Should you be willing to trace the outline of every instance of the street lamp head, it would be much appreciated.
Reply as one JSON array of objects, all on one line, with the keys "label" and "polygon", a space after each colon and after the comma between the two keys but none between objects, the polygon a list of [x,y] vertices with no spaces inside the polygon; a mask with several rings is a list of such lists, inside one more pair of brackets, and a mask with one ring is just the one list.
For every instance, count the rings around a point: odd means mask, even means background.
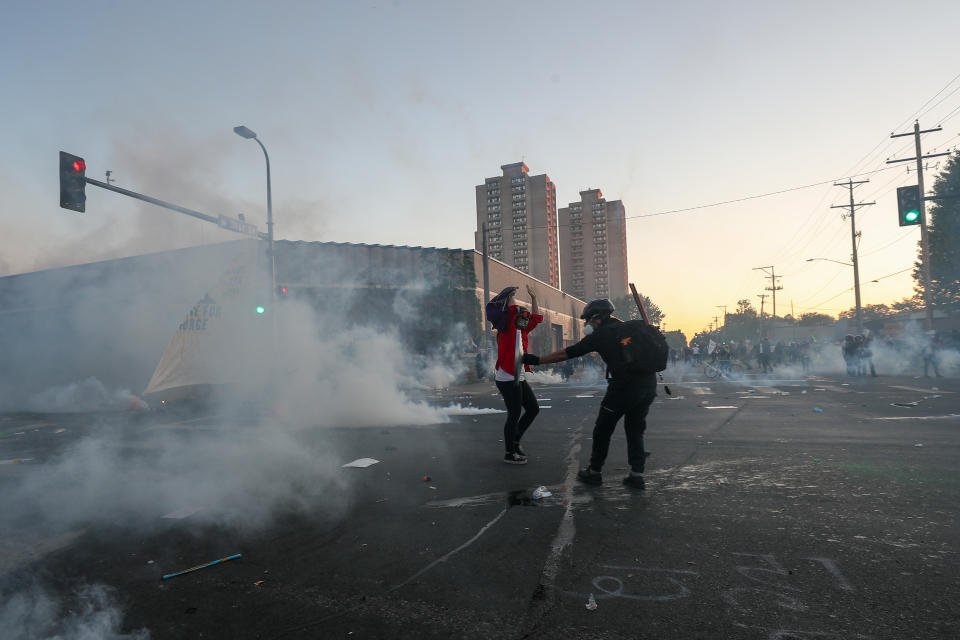
[{"label": "street lamp head", "polygon": [[257,137],[255,133],[247,127],[241,125],[233,128],[233,131],[238,135],[244,138],[249,139],[254,139]]}]

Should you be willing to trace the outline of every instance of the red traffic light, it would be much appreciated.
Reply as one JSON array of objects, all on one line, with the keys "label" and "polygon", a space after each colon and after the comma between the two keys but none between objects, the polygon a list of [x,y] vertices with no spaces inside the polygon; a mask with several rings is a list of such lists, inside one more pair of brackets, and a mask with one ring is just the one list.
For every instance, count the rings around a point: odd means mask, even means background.
[{"label": "red traffic light", "polygon": [[85,176],[86,166],[84,159],[78,156],[61,151],[59,155],[60,190],[60,207],[80,212],[85,212],[85,190],[86,180]]}]

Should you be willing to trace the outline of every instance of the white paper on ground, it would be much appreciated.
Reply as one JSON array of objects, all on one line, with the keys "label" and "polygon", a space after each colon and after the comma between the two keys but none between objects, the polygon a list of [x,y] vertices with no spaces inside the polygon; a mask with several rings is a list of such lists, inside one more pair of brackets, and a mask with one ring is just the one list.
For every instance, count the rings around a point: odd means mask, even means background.
[{"label": "white paper on ground", "polygon": [[380,461],[375,459],[369,458],[360,458],[348,463],[342,465],[342,468],[365,468],[370,466],[379,462]]}]

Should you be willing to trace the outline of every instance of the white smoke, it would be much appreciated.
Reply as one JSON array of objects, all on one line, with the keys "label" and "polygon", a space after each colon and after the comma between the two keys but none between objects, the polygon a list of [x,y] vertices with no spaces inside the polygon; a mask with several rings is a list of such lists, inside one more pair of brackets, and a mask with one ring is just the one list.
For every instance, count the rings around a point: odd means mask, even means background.
[{"label": "white smoke", "polygon": [[103,585],[86,585],[78,589],[70,604],[57,600],[37,585],[14,593],[0,594],[0,627],[3,631],[3,637],[9,640],[148,640],[150,636],[149,630],[141,629],[127,634],[121,633],[123,614],[116,601],[116,594],[114,590]]},{"label": "white smoke", "polygon": [[534,371],[525,373],[524,376],[525,380],[532,385],[548,385],[563,384],[564,381],[561,375],[555,372],[547,370],[536,370]]},{"label": "white smoke", "polygon": [[146,403],[127,389],[118,389],[110,390],[94,376],[81,381],[52,387],[30,396],[25,404],[25,410],[39,412],[83,412],[140,409],[148,408]]}]

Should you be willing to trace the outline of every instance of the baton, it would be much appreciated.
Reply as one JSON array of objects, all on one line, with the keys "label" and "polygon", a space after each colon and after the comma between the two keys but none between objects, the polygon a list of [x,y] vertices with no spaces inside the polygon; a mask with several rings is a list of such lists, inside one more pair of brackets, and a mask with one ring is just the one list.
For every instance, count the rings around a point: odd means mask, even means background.
[{"label": "baton", "polygon": [[634,299],[637,305],[641,315],[645,323],[649,325],[650,323],[646,312],[643,305],[640,297],[633,283],[629,283],[630,288]]},{"label": "baton", "polygon": [[[646,324],[650,325],[649,319],[643,305],[640,297],[633,283],[628,283],[637,306],[643,319]],[[664,390],[667,395],[672,395],[671,391],[668,385],[664,383]],[[661,382],[663,382],[662,374],[658,372],[658,376]]]},{"label": "baton", "polygon": [[164,580],[194,571],[233,559],[241,557],[241,552],[236,554],[219,559],[181,571],[175,573],[163,575],[162,578]]}]

